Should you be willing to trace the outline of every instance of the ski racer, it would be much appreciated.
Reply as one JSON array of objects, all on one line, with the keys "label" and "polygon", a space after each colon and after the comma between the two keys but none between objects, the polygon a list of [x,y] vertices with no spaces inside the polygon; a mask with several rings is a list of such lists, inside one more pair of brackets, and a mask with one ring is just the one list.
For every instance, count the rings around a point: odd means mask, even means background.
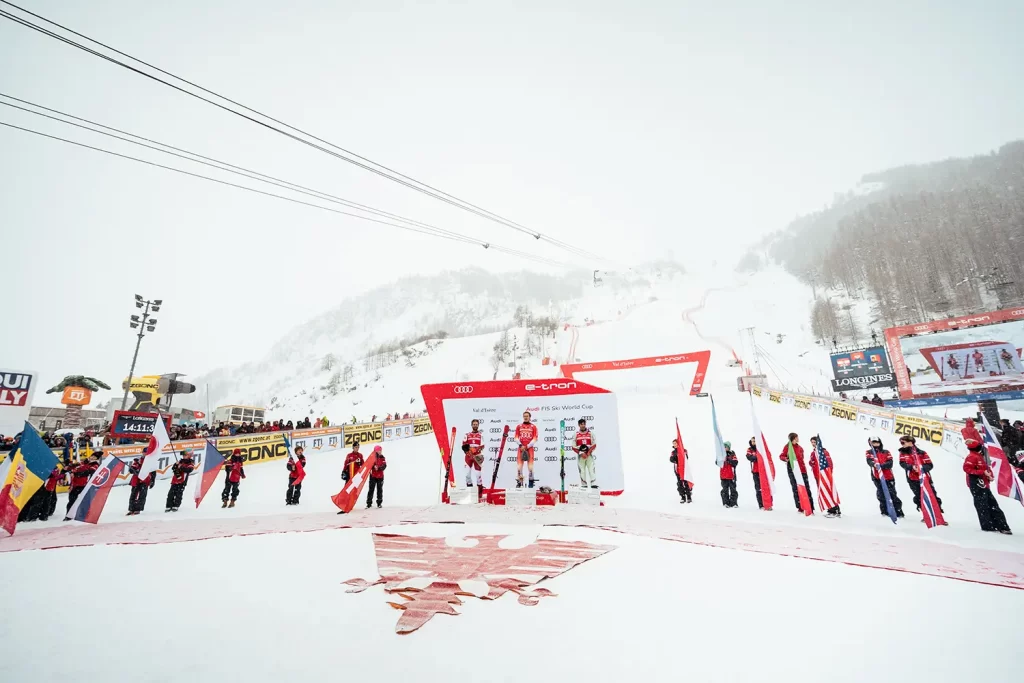
[{"label": "ski racer", "polygon": [[[902,503],[896,492],[894,476],[892,472],[893,460],[891,453],[885,450],[879,437],[872,436],[868,438],[869,448],[865,454],[867,463],[871,470],[871,477],[876,489],[876,497],[879,503],[880,512],[883,516],[888,516],[883,485],[887,488],[895,511],[898,518],[904,518]],[[883,478],[879,478],[879,469]],[[874,467],[877,462],[878,468]]]},{"label": "ski racer", "polygon": [[979,371],[984,371],[985,367],[984,358],[983,354],[979,350],[975,350],[972,354],[972,360],[973,360],[976,372]]},{"label": "ski racer", "polygon": [[519,444],[517,455],[517,488],[521,488],[523,484],[523,466],[524,462],[528,465],[529,479],[529,488],[533,488],[535,483],[534,474],[534,459],[535,445],[538,439],[538,430],[531,420],[531,413],[527,411],[523,413],[523,422],[515,428],[515,437]]},{"label": "ski racer", "polygon": [[597,445],[592,432],[587,428],[586,420],[581,418],[578,422],[578,429],[575,439],[575,445],[571,448],[577,455],[577,464],[581,482],[581,486],[597,489],[595,454]]},{"label": "ski racer", "polygon": [[482,469],[484,458],[483,434],[479,430],[479,420],[474,418],[471,422],[471,431],[465,435],[462,445],[462,450],[465,455],[465,463],[467,467],[466,482],[467,487],[473,486],[474,472],[478,494],[478,500],[482,499],[483,488]]}]

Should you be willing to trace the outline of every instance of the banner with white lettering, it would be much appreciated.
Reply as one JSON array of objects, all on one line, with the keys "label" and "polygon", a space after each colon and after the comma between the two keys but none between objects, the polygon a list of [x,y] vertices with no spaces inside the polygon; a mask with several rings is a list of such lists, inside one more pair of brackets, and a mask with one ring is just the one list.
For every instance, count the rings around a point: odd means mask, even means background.
[{"label": "banner with white lettering", "polygon": [[22,370],[0,369],[0,434],[7,436],[12,436],[23,431],[25,423],[28,419],[32,401],[38,380],[38,373]]}]

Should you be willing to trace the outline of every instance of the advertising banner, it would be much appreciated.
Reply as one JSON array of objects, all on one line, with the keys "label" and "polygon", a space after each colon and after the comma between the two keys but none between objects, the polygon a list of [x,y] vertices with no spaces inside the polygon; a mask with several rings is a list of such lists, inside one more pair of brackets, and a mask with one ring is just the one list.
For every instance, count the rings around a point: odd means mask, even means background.
[{"label": "advertising banner", "polygon": [[831,405],[831,416],[852,421],[857,421],[857,416],[858,408],[841,402],[833,401]]},{"label": "advertising banner", "polygon": [[0,369],[0,434],[7,436],[12,436],[22,431],[29,416],[32,401],[38,382],[38,373],[22,370]]},{"label": "advertising banner", "polygon": [[855,391],[897,387],[897,382],[885,350],[883,346],[875,346],[867,348],[839,353],[830,354],[834,378],[831,382],[834,391]]},{"label": "advertising banner", "polygon": [[345,424],[343,430],[343,444],[345,448],[350,448],[355,440],[362,444],[374,444],[383,442],[383,423],[378,422],[376,423],[354,424]]},{"label": "advertising banner", "polygon": [[779,404],[781,404],[781,396],[782,396],[780,392],[770,391],[768,395],[769,402]]},{"label": "advertising banner", "polygon": [[857,412],[857,422],[860,427],[874,431],[879,431],[888,433],[892,433],[894,428],[894,413],[890,411],[879,410],[865,406],[860,406]]},{"label": "advertising banner", "polygon": [[154,413],[115,410],[111,423],[111,434],[116,438],[146,438],[152,435],[158,417],[162,417],[165,422],[165,427],[169,433],[171,426],[171,416]]},{"label": "advertising banner", "polygon": [[957,318],[889,328],[884,331],[886,341],[902,399],[1024,391],[1024,363],[1020,360],[1024,341],[1024,308],[995,311]]},{"label": "advertising banner", "polygon": [[895,434],[911,436],[920,441],[930,442],[938,445],[942,445],[943,433],[943,423],[939,421],[900,414],[895,414]]},{"label": "advertising banner", "polygon": [[315,428],[295,430],[291,434],[292,449],[302,447],[306,456],[316,453],[325,453],[340,450],[342,446],[342,426],[337,427]]},{"label": "advertising banner", "polygon": [[753,387],[752,392],[755,397],[761,398],[762,396],[762,390],[760,386],[757,386]]},{"label": "advertising banner", "polygon": [[797,395],[793,397],[793,406],[802,409],[807,410],[811,409],[812,400],[810,397]]},{"label": "advertising banner", "polygon": [[413,421],[413,436],[417,436],[424,434],[431,433],[433,429],[429,418],[424,417],[422,418],[415,418]]},{"label": "advertising banner", "polygon": [[811,401],[811,411],[819,415],[826,416],[831,415],[831,409],[832,407],[831,402],[827,402],[815,399]]},{"label": "advertising banner", "polygon": [[413,419],[402,419],[404,420],[386,421],[383,424],[383,441],[389,441],[410,437],[413,435]]},{"label": "advertising banner", "polygon": [[[439,448],[448,455],[451,427],[456,428],[456,445],[460,444],[473,419],[479,419],[488,454],[483,466],[485,486],[489,486],[496,459],[501,457],[496,489],[514,488],[516,484],[518,441],[510,434],[504,453],[498,453],[504,425],[513,430],[523,421],[523,411],[529,411],[538,433],[534,453],[534,473],[537,487],[546,485],[557,491],[560,487],[560,449],[564,435],[566,488],[578,487],[581,481],[576,463],[576,454],[568,449],[574,442],[578,419],[585,419],[594,436],[597,483],[604,494],[617,495],[624,489],[617,407],[614,393],[576,380],[515,380],[511,381],[474,382],[424,385],[421,389]],[[457,478],[464,479],[464,458],[456,457],[454,461],[458,467]],[[565,435],[560,434],[560,421],[565,423]]]},{"label": "advertising banner", "polygon": [[566,363],[561,366],[561,374],[568,379],[573,379],[576,373],[615,370],[626,370],[638,368],[654,367],[696,362],[697,366],[689,393],[694,396],[702,392],[702,388],[711,356],[710,350],[699,351],[669,356],[658,356],[607,361],[598,361],[580,364],[574,363]]},{"label": "advertising banner", "polygon": [[783,394],[782,399],[782,404],[787,406],[791,406],[791,407],[795,405],[795,397],[790,394]]}]

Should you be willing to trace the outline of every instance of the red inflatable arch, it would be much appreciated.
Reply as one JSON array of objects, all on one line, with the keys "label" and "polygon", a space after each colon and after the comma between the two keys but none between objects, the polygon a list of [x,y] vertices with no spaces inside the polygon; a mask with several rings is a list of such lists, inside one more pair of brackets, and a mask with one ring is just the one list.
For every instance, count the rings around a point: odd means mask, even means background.
[{"label": "red inflatable arch", "polygon": [[669,356],[661,356],[586,363],[562,364],[561,369],[562,375],[567,378],[573,378],[575,373],[580,372],[620,370],[695,362],[697,367],[689,395],[695,395],[701,392],[711,355],[710,349],[688,353]]}]

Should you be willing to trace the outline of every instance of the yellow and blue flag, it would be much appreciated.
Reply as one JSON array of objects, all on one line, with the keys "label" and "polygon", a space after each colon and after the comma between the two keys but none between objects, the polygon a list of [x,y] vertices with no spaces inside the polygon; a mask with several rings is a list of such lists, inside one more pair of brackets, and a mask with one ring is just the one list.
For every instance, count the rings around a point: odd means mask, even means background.
[{"label": "yellow and blue flag", "polygon": [[46,445],[31,424],[26,422],[19,445],[0,466],[0,527],[13,535],[19,515],[32,497],[42,486],[57,463],[57,458]]}]

